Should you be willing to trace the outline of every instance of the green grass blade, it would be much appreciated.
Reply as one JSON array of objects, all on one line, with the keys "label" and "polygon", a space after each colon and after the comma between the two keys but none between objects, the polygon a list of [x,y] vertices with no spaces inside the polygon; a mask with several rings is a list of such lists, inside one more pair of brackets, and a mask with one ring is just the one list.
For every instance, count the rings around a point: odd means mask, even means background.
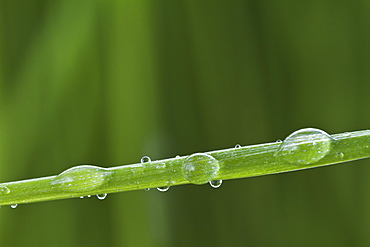
[{"label": "green grass blade", "polygon": [[242,147],[238,146],[234,148],[195,154],[188,156],[177,157],[163,160],[152,161],[148,158],[143,158],[141,163],[108,168],[103,168],[91,165],[82,165],[71,168],[56,176],[4,183],[0,184],[0,205],[10,205],[79,197],[91,195],[99,195],[98,198],[103,199],[103,194],[150,188],[159,188],[164,191],[170,186],[186,184],[203,184],[212,181],[242,178],[286,172],[335,164],[370,157],[370,130],[352,132],[330,135],[318,129],[307,128],[294,132],[283,141]]}]

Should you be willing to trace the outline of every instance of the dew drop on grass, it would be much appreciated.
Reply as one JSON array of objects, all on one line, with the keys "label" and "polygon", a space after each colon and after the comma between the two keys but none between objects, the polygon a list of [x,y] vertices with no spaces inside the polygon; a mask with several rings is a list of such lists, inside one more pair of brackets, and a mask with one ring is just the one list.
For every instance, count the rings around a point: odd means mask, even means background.
[{"label": "dew drop on grass", "polygon": [[18,204],[14,204],[12,205],[9,206],[14,209],[17,208]]},{"label": "dew drop on grass", "polygon": [[106,178],[110,173],[106,169],[95,166],[89,165],[82,165],[80,166],[73,167],[61,173],[51,180],[51,185],[55,188],[60,190],[65,191],[81,192],[90,191],[97,188],[103,184]]},{"label": "dew drop on grass", "polygon": [[169,190],[170,188],[170,186],[165,186],[161,187],[158,187],[157,190],[163,192],[165,192]]},{"label": "dew drop on grass", "polygon": [[151,158],[148,156],[143,156],[141,159],[141,163],[146,163],[151,162]]},{"label": "dew drop on grass", "polygon": [[150,191],[150,188],[145,188],[145,191]]},{"label": "dew drop on grass", "polygon": [[278,150],[275,154],[276,157],[280,157],[289,162],[300,165],[309,164],[315,163],[325,157],[331,150],[335,140],[331,136],[325,132],[321,130],[313,128],[305,128],[294,132],[285,139],[281,144]]},{"label": "dew drop on grass", "polygon": [[219,188],[222,184],[223,181],[221,180],[212,180],[214,181],[209,181],[210,186],[213,188]]},{"label": "dew drop on grass", "polygon": [[80,196],[80,199],[83,199],[84,197],[85,196]]},{"label": "dew drop on grass", "polygon": [[100,194],[96,195],[99,200],[103,200],[107,197],[107,193],[103,193],[105,194]]},{"label": "dew drop on grass", "polygon": [[191,183],[196,184],[204,184],[212,180],[216,175],[220,168],[218,161],[215,158],[208,154],[202,153],[196,153],[187,157],[183,164],[182,169],[183,176]]},{"label": "dew drop on grass", "polygon": [[240,144],[236,144],[235,146],[236,150],[237,148],[241,148],[241,145]]},{"label": "dew drop on grass", "polygon": [[8,187],[4,186],[0,186],[0,195],[5,195],[10,193],[10,189]]},{"label": "dew drop on grass", "polygon": [[349,132],[346,132],[342,134],[344,135],[342,136],[347,137],[349,137],[353,134]]},{"label": "dew drop on grass", "polygon": [[159,169],[164,170],[166,168],[166,164],[164,163],[160,163],[156,164],[156,169]]},{"label": "dew drop on grass", "polygon": [[339,160],[340,159],[344,158],[344,153],[342,152],[338,152],[337,154],[336,152],[336,156]]}]

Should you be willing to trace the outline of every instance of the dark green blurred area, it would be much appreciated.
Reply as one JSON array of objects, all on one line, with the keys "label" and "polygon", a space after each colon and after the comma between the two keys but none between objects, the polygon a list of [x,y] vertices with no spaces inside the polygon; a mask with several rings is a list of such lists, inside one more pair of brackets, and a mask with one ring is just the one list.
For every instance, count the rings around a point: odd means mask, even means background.
[{"label": "dark green blurred area", "polygon": [[[314,127],[333,133],[365,129],[370,127],[370,99],[370,3],[366,1],[178,1],[167,0],[97,1],[14,1],[0,0],[0,181],[4,182],[56,174],[77,164],[94,164],[106,167],[139,162],[143,154],[158,159],[232,147],[237,143],[248,145],[282,139],[299,128]],[[174,187],[164,194],[155,190],[111,194],[102,202],[95,198],[65,200],[25,205],[12,209],[6,207],[0,208],[0,246],[7,246],[304,246],[370,246],[370,161],[364,160],[335,166],[277,175],[228,181],[216,190],[207,185],[199,186],[191,185]]]}]

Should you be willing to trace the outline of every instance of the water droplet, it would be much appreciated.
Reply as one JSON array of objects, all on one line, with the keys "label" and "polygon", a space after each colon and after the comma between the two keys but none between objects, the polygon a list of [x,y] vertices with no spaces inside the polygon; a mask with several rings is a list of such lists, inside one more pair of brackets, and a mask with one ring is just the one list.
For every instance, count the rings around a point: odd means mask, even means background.
[{"label": "water droplet", "polygon": [[175,159],[176,158],[180,158],[180,155],[176,155]]},{"label": "water droplet", "polygon": [[10,193],[10,189],[8,187],[4,186],[0,186],[0,195],[5,195]]},{"label": "water droplet", "polygon": [[137,188],[141,187],[140,186],[140,182],[138,181],[135,182]]},{"label": "water droplet", "polygon": [[138,175],[143,173],[145,168],[145,165],[139,164],[133,164],[135,165],[130,165],[130,168],[132,169],[130,169],[133,174]]},{"label": "water droplet", "polygon": [[223,181],[221,180],[212,180],[214,181],[210,181],[209,183],[212,188],[219,188],[222,184]]},{"label": "water droplet", "polygon": [[169,190],[170,186],[164,186],[162,187],[158,187],[157,190],[163,192],[165,192]]},{"label": "water droplet", "polygon": [[336,155],[338,159],[340,159],[344,158],[344,153],[342,152],[337,152]]},{"label": "water droplet", "polygon": [[141,159],[141,163],[146,163],[151,162],[151,158],[148,156],[143,156]]},{"label": "water droplet", "polygon": [[160,163],[156,165],[156,169],[165,169],[166,168],[166,164],[164,163]]},{"label": "water droplet", "polygon": [[201,153],[197,153],[191,155],[187,157],[183,164],[182,169],[183,174],[186,179],[190,182],[194,184],[204,184],[212,180],[220,169],[219,163],[215,158],[208,154]]},{"label": "water droplet", "polygon": [[145,191],[150,191],[150,188],[145,188]]},{"label": "water droplet", "polygon": [[276,140],[276,143],[282,143],[282,141],[283,140],[280,139]]},{"label": "water droplet", "polygon": [[312,128],[306,128],[294,132],[285,139],[282,143],[275,155],[280,157],[291,163],[302,165],[305,164],[311,164],[316,162],[325,157],[331,150],[334,140],[330,135],[323,131],[318,129]]},{"label": "water droplet", "polygon": [[14,209],[17,208],[18,204],[14,204],[12,205],[9,206]]},{"label": "water droplet", "polygon": [[91,195],[86,196],[89,198],[91,198]]},{"label": "water droplet", "polygon": [[235,147],[236,148],[241,148],[241,145],[240,144],[236,144]]},{"label": "water droplet", "polygon": [[107,197],[107,193],[103,193],[105,194],[100,194],[96,195],[99,200],[103,200]]},{"label": "water droplet", "polygon": [[79,192],[90,191],[97,188],[103,184],[106,178],[110,173],[104,169],[96,166],[86,165],[79,166],[73,167],[63,172],[52,179],[51,184],[53,186],[57,189],[64,191],[70,191]]},{"label": "water droplet", "polygon": [[80,196],[80,199],[83,199],[84,197],[85,196]]}]

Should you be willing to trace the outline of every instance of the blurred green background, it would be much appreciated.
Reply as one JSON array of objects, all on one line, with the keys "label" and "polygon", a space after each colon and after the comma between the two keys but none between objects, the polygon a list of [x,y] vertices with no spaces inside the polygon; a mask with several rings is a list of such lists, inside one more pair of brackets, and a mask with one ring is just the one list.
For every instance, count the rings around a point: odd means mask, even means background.
[{"label": "blurred green background", "polygon": [[[0,181],[4,182],[56,174],[77,164],[94,164],[105,167],[139,162],[142,155],[149,155],[153,160],[230,147],[276,141],[303,127],[315,127],[333,133],[365,129],[370,127],[369,101],[370,81],[370,1],[231,1],[208,0],[196,1],[150,0],[94,1],[20,1],[0,0]],[[370,160],[363,160],[335,166],[277,175],[226,181],[217,191],[206,185],[200,186],[191,185],[172,187],[166,194],[153,190],[110,194],[103,202],[95,198],[64,200],[22,205],[16,209],[0,208],[0,246],[155,246],[370,246]]]}]

